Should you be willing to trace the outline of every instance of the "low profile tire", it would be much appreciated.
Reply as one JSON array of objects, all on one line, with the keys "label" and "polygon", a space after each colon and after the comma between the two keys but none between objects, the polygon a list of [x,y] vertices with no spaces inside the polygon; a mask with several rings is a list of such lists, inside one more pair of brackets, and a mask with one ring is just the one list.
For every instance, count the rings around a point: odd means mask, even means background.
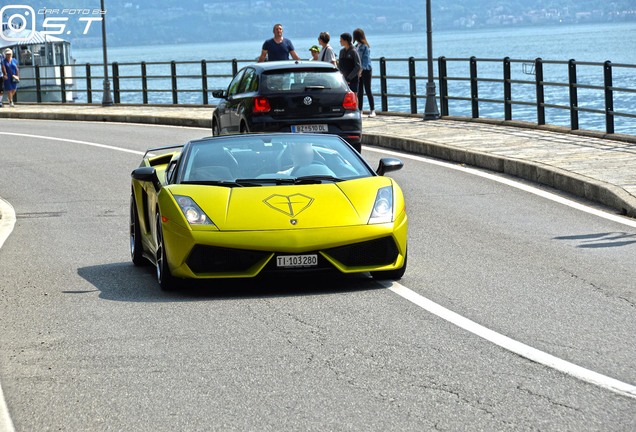
[{"label": "low profile tire", "polygon": [[177,284],[169,269],[165,250],[165,246],[160,215],[156,214],[156,235],[157,239],[156,264],[156,270],[157,280],[161,289],[165,291],[171,291],[175,289]]},{"label": "low profile tire", "polygon": [[220,136],[220,129],[218,123],[218,122],[215,117],[213,117],[212,124],[212,135],[215,136]]},{"label": "low profile tire", "polygon": [[386,271],[379,271],[371,272],[371,276],[375,279],[382,280],[400,280],[404,275],[407,268],[407,255],[405,255],[404,263],[402,267],[398,269]]},{"label": "low profile tire", "polygon": [[143,248],[141,238],[141,231],[134,197],[131,194],[130,207],[130,247],[131,259],[134,265],[141,266],[145,264],[146,262],[143,256]]}]

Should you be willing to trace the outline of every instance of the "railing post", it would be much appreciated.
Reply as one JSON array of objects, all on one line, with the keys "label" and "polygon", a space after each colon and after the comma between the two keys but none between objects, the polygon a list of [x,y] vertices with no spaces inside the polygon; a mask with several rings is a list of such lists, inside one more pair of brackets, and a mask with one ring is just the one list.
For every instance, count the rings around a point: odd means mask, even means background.
[{"label": "railing post", "polygon": [[147,74],[147,65],[145,61],[141,61],[141,68],[142,90],[142,103],[144,104],[148,104],[148,95]]},{"label": "railing post", "polygon": [[38,103],[42,102],[41,88],[40,71],[40,66],[36,64],[35,69],[36,90],[36,99]]},{"label": "railing post", "polygon": [[114,100],[115,103],[118,104],[120,103],[120,90],[119,71],[119,67],[118,62],[113,62],[112,65],[113,84]]},{"label": "railing post", "polygon": [[410,98],[411,114],[417,114],[417,100],[416,77],[415,58],[410,56],[408,60],[409,76],[409,90]]},{"label": "railing post", "polygon": [[174,105],[178,105],[177,81],[177,79],[176,62],[174,61],[175,60],[171,61],[171,70],[172,92],[172,100]]},{"label": "railing post", "polygon": [[477,60],[475,56],[470,57],[470,74],[471,94],[472,118],[479,118],[479,99],[478,92],[477,69]]},{"label": "railing post", "polygon": [[614,127],[614,118],[613,95],[613,91],[612,66],[610,61],[606,61],[604,64],[604,76],[605,98],[606,126],[606,131],[608,134],[612,134],[615,132]]},{"label": "railing post", "polygon": [[384,112],[388,111],[387,83],[386,57],[382,57],[379,59],[380,65],[380,74],[381,96],[381,101],[382,111]]},{"label": "railing post", "polygon": [[545,125],[545,108],[544,87],[543,80],[544,82],[543,71],[543,63],[541,58],[536,58],[535,62],[535,66],[536,94],[537,116],[537,125]]},{"label": "railing post", "polygon": [[569,91],[570,118],[571,122],[571,130],[578,130],[579,128],[578,96],[577,79],[577,72],[576,63],[574,59],[570,59],[568,63]]},{"label": "railing post", "polygon": [[238,63],[237,59],[232,59],[232,76],[234,76],[237,74],[238,70]]},{"label": "railing post", "polygon": [[448,95],[447,68],[447,62],[445,56],[438,57],[439,84],[440,92],[440,106],[441,116],[449,116]]},{"label": "railing post", "polygon": [[505,57],[503,61],[503,74],[504,96],[504,116],[505,120],[512,120],[512,96],[511,73],[511,62],[509,57]]},{"label": "railing post", "polygon": [[65,67],[64,64],[63,64],[59,66],[60,70],[60,81],[61,97],[62,103],[67,103],[66,94],[65,71]]},{"label": "railing post", "polygon": [[208,100],[208,90],[207,69],[207,64],[205,60],[201,60],[201,68],[202,90],[203,105],[208,105],[209,101]]},{"label": "railing post", "polygon": [[91,68],[90,63],[85,64],[86,72],[86,83],[87,99],[87,103],[91,104],[92,102],[92,87]]}]

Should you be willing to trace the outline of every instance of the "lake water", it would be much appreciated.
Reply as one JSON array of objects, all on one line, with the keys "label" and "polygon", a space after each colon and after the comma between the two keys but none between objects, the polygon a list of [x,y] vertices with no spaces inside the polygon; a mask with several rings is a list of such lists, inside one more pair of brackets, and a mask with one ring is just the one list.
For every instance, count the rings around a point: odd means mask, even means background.
[{"label": "lake water", "polygon": [[[636,68],[615,67],[617,63],[636,65],[636,22],[605,24],[510,28],[450,32],[442,31],[433,33],[433,57],[496,59],[510,58],[531,61],[538,57],[547,60],[563,61],[573,59],[582,62],[613,62],[613,86],[636,89]],[[260,39],[232,42],[214,42],[194,44],[121,47],[108,47],[108,62],[119,62],[121,75],[139,76],[139,65],[128,66],[124,63],[215,60],[239,59],[241,66],[259,56],[263,40],[271,35],[264,35]],[[368,35],[374,61],[374,74],[379,74],[379,57],[404,60],[388,62],[388,75],[408,76],[407,58],[415,56],[417,76],[421,77],[417,84],[417,95],[425,95],[426,57],[426,33],[405,33],[396,35]],[[229,82],[227,75],[232,73],[227,63],[208,63],[208,75],[223,75],[208,79],[208,89],[225,88]],[[192,93],[179,94],[181,103],[201,103],[201,79],[179,78],[179,89],[191,89]],[[604,110],[603,91],[579,89],[579,107]],[[603,85],[603,67],[578,66],[578,83]],[[151,103],[172,103],[171,93],[158,91],[170,88],[170,80],[157,78],[149,81],[149,87],[156,89]],[[615,92],[615,111],[635,113],[636,93]],[[88,49],[74,49],[73,54],[78,63],[102,64],[102,48]],[[546,104],[568,105],[568,87],[546,87]],[[605,123],[604,115],[580,112],[580,128],[603,130]],[[567,66],[547,64],[544,68],[545,81],[567,82]],[[479,63],[479,77],[502,79],[502,62]],[[479,98],[503,99],[502,84],[480,82]],[[535,89],[533,85],[513,85],[513,101],[534,101]],[[522,105],[513,105],[513,119],[536,122],[536,108]],[[569,111],[547,108],[546,122],[569,126]],[[502,104],[480,103],[480,116],[503,119]],[[512,65],[512,80],[533,81],[529,66],[520,62]],[[300,56],[309,58],[308,48],[316,43],[315,39],[298,39],[287,33]],[[470,101],[450,101],[450,115],[471,116]],[[470,93],[469,82],[453,81],[449,83],[449,95],[467,97]],[[465,62],[449,62],[447,76],[469,76],[469,64]],[[389,80],[388,93],[409,95],[408,79]],[[616,117],[616,132],[636,134],[636,120]],[[389,98],[389,111],[410,111],[409,98]],[[200,64],[179,65],[178,76],[200,74]],[[148,74],[169,76],[168,65],[148,65]],[[138,79],[120,80],[121,89],[142,88]],[[122,102],[140,102],[140,93],[122,93]],[[376,108],[380,108],[380,84],[377,78],[372,82],[376,96]],[[332,34],[333,49],[339,50],[338,35]],[[423,112],[424,98],[418,100],[418,112]],[[102,87],[98,80],[92,85],[95,90]]]}]

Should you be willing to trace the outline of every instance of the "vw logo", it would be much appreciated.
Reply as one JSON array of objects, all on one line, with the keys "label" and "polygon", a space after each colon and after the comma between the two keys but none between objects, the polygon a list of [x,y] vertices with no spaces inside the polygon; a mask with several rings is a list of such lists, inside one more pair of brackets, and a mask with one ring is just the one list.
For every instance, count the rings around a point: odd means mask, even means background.
[{"label": "vw logo", "polygon": [[313,100],[310,96],[306,96],[303,101],[304,104],[307,105],[311,105],[313,101]]}]

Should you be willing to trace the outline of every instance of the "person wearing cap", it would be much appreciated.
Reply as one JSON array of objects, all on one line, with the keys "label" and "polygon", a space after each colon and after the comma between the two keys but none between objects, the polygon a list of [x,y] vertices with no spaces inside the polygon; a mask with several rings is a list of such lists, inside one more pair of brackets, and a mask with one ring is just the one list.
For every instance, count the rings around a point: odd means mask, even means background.
[{"label": "person wearing cap", "polygon": [[312,61],[318,61],[319,59],[320,48],[316,45],[313,45],[313,46],[309,48],[310,54],[311,52],[312,58],[309,60]]},{"label": "person wearing cap", "polygon": [[15,94],[19,80],[19,70],[17,61],[12,56],[12,50],[8,47],[4,52],[4,58],[1,63],[2,64],[3,72],[4,88],[6,91],[10,106],[14,107],[13,98]]}]

